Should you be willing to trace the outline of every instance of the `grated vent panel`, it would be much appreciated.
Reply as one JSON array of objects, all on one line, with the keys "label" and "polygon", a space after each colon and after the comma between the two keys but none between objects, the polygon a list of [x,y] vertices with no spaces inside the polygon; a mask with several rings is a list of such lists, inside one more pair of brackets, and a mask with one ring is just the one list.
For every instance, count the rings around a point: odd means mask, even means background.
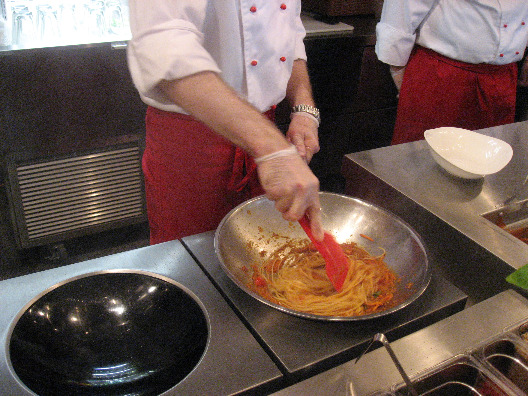
[{"label": "grated vent panel", "polygon": [[36,239],[64,233],[70,233],[81,229],[123,220],[144,215],[144,203],[140,162],[140,149],[136,146],[95,153],[16,167],[15,171],[17,180],[26,240],[30,241]]}]

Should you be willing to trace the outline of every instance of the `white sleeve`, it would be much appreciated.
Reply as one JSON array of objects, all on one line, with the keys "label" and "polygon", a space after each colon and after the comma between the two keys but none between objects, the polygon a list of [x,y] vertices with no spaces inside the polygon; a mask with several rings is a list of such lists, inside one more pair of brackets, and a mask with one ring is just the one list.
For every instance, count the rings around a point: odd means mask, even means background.
[{"label": "white sleeve", "polygon": [[396,66],[405,66],[408,60],[415,43],[417,35],[417,30],[430,11],[438,4],[439,0],[385,0],[383,6],[381,18],[376,27],[376,43],[375,50],[379,60],[385,63]]},{"label": "white sleeve", "polygon": [[182,78],[203,71],[221,72],[219,67],[203,45],[203,34],[201,30],[209,2],[205,0],[130,0],[130,21],[132,36],[127,49],[129,66],[134,83],[141,95],[152,98],[160,102],[166,101],[157,88],[160,81]]},{"label": "white sleeve", "polygon": [[[295,59],[300,59],[307,60],[307,57],[304,43],[304,39],[306,35],[306,31],[302,22],[300,14],[300,8],[299,9],[299,14],[296,20],[296,31],[295,54]],[[299,1],[298,3],[300,7],[301,2]]]}]

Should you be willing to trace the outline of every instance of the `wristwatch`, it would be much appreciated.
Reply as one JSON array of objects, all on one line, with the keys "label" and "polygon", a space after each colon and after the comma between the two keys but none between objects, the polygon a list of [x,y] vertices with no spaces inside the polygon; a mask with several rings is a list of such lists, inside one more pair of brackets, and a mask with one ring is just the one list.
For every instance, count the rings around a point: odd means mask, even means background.
[{"label": "wristwatch", "polygon": [[300,104],[295,106],[292,108],[292,113],[303,112],[307,113],[315,117],[319,123],[321,122],[320,113],[319,109],[313,106],[308,105],[304,104]]}]

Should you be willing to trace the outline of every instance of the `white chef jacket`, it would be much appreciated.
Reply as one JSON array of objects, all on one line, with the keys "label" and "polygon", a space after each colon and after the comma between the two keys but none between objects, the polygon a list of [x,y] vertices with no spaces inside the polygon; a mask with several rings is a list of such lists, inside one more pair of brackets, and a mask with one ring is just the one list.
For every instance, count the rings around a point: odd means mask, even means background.
[{"label": "white chef jacket", "polygon": [[528,42],[528,0],[385,0],[381,19],[376,28],[377,40],[375,49],[379,60],[385,63],[396,66],[405,66],[415,43],[455,60],[475,64],[483,63],[499,65],[507,64],[521,60]]},{"label": "white chef jacket", "polygon": [[134,83],[143,101],[147,104],[166,111],[185,113],[186,112],[163,96],[157,86],[160,81],[178,79],[203,71],[212,71],[220,74],[221,78],[241,96],[263,112],[284,98],[294,59],[306,59],[304,44],[305,31],[300,18],[301,0],[129,0],[132,37],[127,50],[129,66]]}]

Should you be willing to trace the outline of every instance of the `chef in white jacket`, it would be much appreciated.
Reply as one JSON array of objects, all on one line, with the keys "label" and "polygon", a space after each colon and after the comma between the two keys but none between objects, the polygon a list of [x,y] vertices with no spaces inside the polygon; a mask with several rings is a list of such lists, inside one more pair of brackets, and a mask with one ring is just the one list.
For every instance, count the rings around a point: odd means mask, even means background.
[{"label": "chef in white jacket", "polygon": [[[319,149],[318,136],[319,112],[314,103],[306,65],[306,56],[303,40],[305,33],[300,17],[301,0],[129,0],[132,37],[128,47],[128,58],[131,75],[143,101],[148,105],[146,120],[146,147],[143,159],[148,212],[152,243],[157,243],[216,228],[221,219],[237,204],[263,192],[272,200],[285,219],[293,221],[307,213],[311,220],[312,230],[317,239],[323,238],[318,193],[320,184],[306,164]],[[277,129],[273,121],[275,106],[286,97],[292,107],[291,122],[286,136]]]},{"label": "chef in white jacket", "polygon": [[[514,122],[518,68],[517,63],[523,59],[528,40],[528,1],[512,0],[385,0],[380,21],[377,27],[376,53],[381,61],[390,65],[395,83],[400,90],[397,119],[392,143],[396,144],[422,139],[424,130],[442,126],[460,127],[472,130]],[[523,86],[528,82],[527,74],[528,66],[524,61],[520,75]]]}]

